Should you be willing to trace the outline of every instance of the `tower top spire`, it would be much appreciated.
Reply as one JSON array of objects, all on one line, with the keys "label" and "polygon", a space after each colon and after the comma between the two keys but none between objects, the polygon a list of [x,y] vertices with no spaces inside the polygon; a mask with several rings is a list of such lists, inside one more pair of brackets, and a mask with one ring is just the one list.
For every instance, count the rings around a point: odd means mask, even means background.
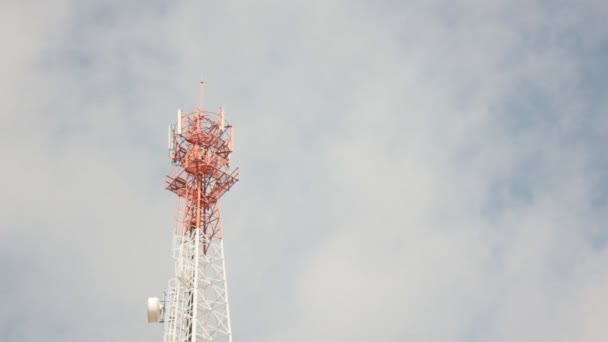
[{"label": "tower top spire", "polygon": [[199,104],[198,108],[200,112],[201,111],[203,110],[203,97],[204,85],[204,81],[200,81],[199,92]]}]

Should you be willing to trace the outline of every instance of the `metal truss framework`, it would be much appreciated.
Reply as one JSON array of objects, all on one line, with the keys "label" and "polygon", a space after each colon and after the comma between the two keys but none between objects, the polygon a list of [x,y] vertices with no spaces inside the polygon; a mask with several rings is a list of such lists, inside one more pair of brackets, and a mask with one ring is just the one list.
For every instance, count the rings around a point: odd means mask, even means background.
[{"label": "metal truss framework", "polygon": [[175,260],[175,277],[170,279],[164,301],[163,317],[165,325],[164,330],[164,342],[232,341],[224,256],[222,230],[219,199],[225,193],[238,181],[239,170],[230,166],[230,156],[233,146],[233,131],[232,126],[224,122],[223,109],[216,113],[202,111],[202,95],[198,109],[184,115],[179,110],[177,123],[169,128],[169,144],[174,171],[166,179],[166,188],[178,195],[176,222],[173,245],[173,256]]}]

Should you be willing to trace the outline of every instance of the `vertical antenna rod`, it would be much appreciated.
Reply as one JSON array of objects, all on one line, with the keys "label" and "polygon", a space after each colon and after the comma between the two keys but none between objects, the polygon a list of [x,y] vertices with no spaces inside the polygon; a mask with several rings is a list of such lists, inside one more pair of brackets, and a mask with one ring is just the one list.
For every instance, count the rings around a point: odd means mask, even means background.
[{"label": "vertical antenna rod", "polygon": [[204,83],[202,80],[200,83],[199,106],[198,108],[201,112],[203,109],[203,99]]}]

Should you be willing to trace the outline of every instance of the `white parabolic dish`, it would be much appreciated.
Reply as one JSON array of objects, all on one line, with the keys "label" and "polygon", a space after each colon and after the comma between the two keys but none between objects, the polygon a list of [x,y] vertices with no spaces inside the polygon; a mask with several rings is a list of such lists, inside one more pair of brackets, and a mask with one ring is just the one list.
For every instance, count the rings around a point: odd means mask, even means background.
[{"label": "white parabolic dish", "polygon": [[148,322],[151,323],[155,323],[160,321],[161,311],[161,305],[158,297],[151,297],[149,298],[148,299]]}]

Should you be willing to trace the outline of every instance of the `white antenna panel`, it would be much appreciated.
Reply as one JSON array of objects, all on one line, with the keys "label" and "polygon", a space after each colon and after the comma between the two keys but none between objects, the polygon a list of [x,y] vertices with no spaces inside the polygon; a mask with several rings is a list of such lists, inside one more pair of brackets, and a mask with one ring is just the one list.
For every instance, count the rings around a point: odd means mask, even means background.
[{"label": "white antenna panel", "polygon": [[174,133],[170,124],[168,127],[168,148],[170,151],[173,147],[173,133]]},{"label": "white antenna panel", "polygon": [[181,135],[182,133],[182,108],[178,109],[178,113],[177,128],[177,133]]},{"label": "white antenna panel", "polygon": [[224,132],[224,108],[222,107],[219,108],[218,119],[218,123],[220,131]]}]

